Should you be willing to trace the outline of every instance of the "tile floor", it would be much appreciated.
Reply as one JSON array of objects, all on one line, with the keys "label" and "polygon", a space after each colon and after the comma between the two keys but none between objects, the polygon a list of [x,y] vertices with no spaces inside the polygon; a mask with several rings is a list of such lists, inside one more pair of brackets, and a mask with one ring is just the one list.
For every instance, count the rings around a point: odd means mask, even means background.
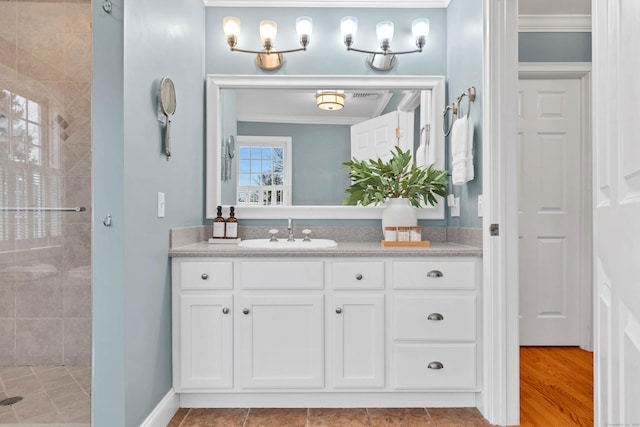
[{"label": "tile floor", "polygon": [[385,408],[331,409],[320,408],[268,409],[193,409],[181,408],[167,427],[282,427],[315,427],[324,426],[337,427],[341,426],[358,427],[364,426],[375,427],[389,427],[393,426],[404,427],[461,427],[465,426],[486,427],[490,425],[475,408],[395,408],[391,409]]},{"label": "tile floor", "polygon": [[89,366],[0,366],[0,400],[15,396],[22,396],[24,400],[9,406],[0,406],[0,427],[15,426],[25,427],[37,425],[73,427],[90,427],[90,404],[91,370]]}]

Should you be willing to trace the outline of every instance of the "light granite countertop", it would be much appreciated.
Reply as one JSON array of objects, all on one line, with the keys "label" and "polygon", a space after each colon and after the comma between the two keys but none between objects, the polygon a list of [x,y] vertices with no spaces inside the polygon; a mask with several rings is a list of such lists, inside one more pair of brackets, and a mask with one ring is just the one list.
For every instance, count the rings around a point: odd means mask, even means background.
[{"label": "light granite countertop", "polygon": [[383,247],[380,242],[338,242],[337,246],[329,248],[309,249],[300,250],[292,249],[260,249],[239,247],[235,244],[210,244],[206,241],[173,248],[169,252],[169,257],[297,257],[382,257],[391,256],[395,257],[438,256],[444,257],[465,256],[481,257],[483,252],[481,248],[450,243],[434,242],[428,247]]}]

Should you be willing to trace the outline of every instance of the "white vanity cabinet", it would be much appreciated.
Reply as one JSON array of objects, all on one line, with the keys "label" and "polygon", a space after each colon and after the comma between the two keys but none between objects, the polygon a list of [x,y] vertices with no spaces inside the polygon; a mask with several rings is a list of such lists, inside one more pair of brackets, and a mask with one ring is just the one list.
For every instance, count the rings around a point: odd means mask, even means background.
[{"label": "white vanity cabinet", "polygon": [[474,406],[481,383],[479,350],[480,324],[480,257],[317,257],[300,255],[291,257],[176,257],[172,258],[173,278],[173,335],[174,387],[184,405],[207,407],[233,407],[239,405],[258,405],[264,407],[371,406]]}]

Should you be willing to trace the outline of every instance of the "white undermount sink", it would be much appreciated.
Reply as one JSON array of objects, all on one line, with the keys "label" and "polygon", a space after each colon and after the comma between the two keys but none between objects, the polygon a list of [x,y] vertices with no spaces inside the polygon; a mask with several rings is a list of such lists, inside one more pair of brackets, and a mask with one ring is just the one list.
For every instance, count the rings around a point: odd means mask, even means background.
[{"label": "white undermount sink", "polygon": [[270,241],[270,239],[246,239],[248,240],[243,240],[238,243],[238,247],[257,249],[317,249],[333,247],[337,246],[337,244],[334,240],[326,239],[312,239],[309,241],[303,241],[303,239],[295,239],[295,241],[287,241],[287,239],[277,239],[277,241]]}]

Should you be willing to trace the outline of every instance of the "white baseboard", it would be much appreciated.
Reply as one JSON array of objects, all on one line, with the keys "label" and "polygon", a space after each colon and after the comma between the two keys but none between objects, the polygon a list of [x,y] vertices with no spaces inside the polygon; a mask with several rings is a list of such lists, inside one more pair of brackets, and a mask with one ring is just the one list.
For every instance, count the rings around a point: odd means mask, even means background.
[{"label": "white baseboard", "polygon": [[180,404],[179,397],[172,388],[158,404],[145,420],[141,423],[140,427],[166,427],[178,410]]}]

